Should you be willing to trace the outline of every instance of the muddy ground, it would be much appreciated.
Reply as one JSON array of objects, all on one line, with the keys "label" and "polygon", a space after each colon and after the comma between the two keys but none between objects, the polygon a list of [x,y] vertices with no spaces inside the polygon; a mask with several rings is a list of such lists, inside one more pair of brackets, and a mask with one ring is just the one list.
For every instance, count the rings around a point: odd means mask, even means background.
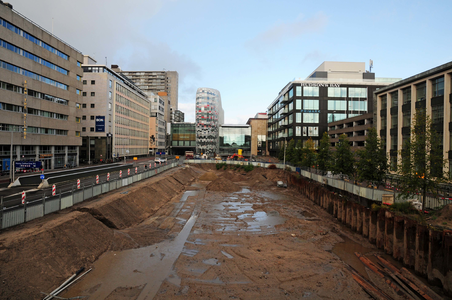
[{"label": "muddy ground", "polygon": [[83,296],[87,299],[290,299],[371,299],[352,278],[344,259],[367,278],[366,270],[357,264],[352,252],[359,250],[367,255],[380,252],[365,239],[344,227],[326,212],[300,195],[290,186],[286,189],[276,187],[276,180],[285,180],[286,174],[281,170],[257,168],[248,173],[242,170],[216,170],[215,165],[192,165],[171,170],[136,184],[119,189],[68,209],[5,231],[0,234],[0,299],[40,299],[61,284],[81,267],[92,270],[59,296],[67,298]]}]

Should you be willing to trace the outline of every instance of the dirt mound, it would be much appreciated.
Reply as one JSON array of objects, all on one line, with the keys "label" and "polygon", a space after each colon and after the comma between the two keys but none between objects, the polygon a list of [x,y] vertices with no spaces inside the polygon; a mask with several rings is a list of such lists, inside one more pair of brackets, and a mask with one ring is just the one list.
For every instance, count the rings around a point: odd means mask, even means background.
[{"label": "dirt mound", "polygon": [[213,181],[208,185],[206,186],[206,190],[211,191],[233,192],[241,191],[241,187],[232,182],[225,178],[221,177]]},{"label": "dirt mound", "polygon": [[452,228],[452,204],[448,204],[450,205],[447,205],[442,209],[438,212],[438,216],[435,220],[431,219],[427,221],[429,224],[443,227]]},{"label": "dirt mound", "polygon": [[205,173],[199,177],[199,180],[206,181],[213,181],[217,179],[218,178],[216,174],[213,172],[210,171]]},{"label": "dirt mound", "polygon": [[247,180],[247,176],[243,175],[242,174],[235,171],[230,170],[226,170],[221,176],[226,179],[233,182],[240,182],[245,181]]}]

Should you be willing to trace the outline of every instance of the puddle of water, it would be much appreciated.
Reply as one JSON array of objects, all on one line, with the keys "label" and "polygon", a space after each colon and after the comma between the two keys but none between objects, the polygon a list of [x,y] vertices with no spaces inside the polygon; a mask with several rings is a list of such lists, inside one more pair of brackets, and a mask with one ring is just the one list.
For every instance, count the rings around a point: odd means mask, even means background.
[{"label": "puddle of water", "polygon": [[[191,230],[197,219],[197,215],[192,215],[176,238],[171,241],[167,241],[146,247],[118,252],[109,252],[102,255],[94,264],[93,270],[78,283],[71,288],[63,297],[72,297],[82,295],[87,295],[92,299],[105,299],[112,291],[118,287],[145,285],[137,300],[150,299],[154,297],[164,280],[169,278],[170,282],[181,283],[173,274],[171,278],[172,270],[173,265],[181,253],[187,238]],[[98,289],[94,289],[97,285]]]},{"label": "puddle of water", "polygon": [[355,252],[358,252],[365,256],[367,253],[379,251],[372,248],[366,248],[359,244],[344,236],[340,236],[344,239],[344,242],[336,244],[333,248],[332,252],[338,256],[342,260],[354,268],[360,275],[369,280],[369,278],[364,265],[355,254]]},{"label": "puddle of water", "polygon": [[266,212],[262,211],[258,211],[253,214],[254,215],[248,214],[243,214],[238,216],[238,218],[244,221],[248,224],[249,227],[254,227],[258,226],[258,227],[262,226],[273,227],[277,225],[284,224],[285,220],[285,218],[281,217],[278,212],[274,211],[271,212],[267,214]]},{"label": "puddle of water", "polygon": [[219,263],[218,260],[219,259],[211,258],[209,259],[203,260],[203,263],[209,265],[221,265],[220,261]]},{"label": "puddle of water", "polygon": [[221,253],[227,257],[227,258],[232,259],[233,259],[233,256],[224,251],[221,251]]},{"label": "puddle of water", "polygon": [[251,192],[250,189],[243,187],[242,186],[242,190],[238,192],[235,192],[235,194],[239,194],[250,193]]}]

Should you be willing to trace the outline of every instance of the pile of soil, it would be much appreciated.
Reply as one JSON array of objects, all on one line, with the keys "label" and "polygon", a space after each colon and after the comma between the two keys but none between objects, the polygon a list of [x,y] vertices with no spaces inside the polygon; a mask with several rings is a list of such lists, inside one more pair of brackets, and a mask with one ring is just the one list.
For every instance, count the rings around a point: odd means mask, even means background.
[{"label": "pile of soil", "polygon": [[199,177],[199,180],[206,181],[213,181],[217,179],[218,178],[216,174],[213,172],[210,171],[205,173]]},{"label": "pile of soil", "polygon": [[236,184],[227,179],[221,177],[213,181],[208,185],[206,186],[206,190],[211,191],[230,192],[236,192],[241,190],[242,188]]},{"label": "pile of soil", "polygon": [[452,228],[452,204],[448,204],[450,205],[447,205],[442,209],[438,212],[438,216],[435,220],[431,219],[428,222],[429,224],[442,227]]},{"label": "pile of soil", "polygon": [[237,172],[238,171],[226,170],[222,175],[222,177],[230,181],[235,182],[242,182],[247,180],[247,177]]}]

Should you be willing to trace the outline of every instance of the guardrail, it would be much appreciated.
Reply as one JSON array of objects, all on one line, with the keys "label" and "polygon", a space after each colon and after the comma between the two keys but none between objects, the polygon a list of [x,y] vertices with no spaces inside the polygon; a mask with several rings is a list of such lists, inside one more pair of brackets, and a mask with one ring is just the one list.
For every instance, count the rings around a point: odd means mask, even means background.
[{"label": "guardrail", "polygon": [[83,187],[79,189],[73,189],[66,191],[60,191],[59,195],[51,196],[46,196],[44,193],[41,198],[33,201],[27,201],[22,205],[10,208],[4,208],[2,202],[0,206],[0,219],[1,229],[3,229],[15,226],[63,209],[67,208],[96,196],[148,178],[179,165],[178,161],[166,164],[152,169],[148,169],[142,172],[114,180],[101,182],[87,187]]}]

